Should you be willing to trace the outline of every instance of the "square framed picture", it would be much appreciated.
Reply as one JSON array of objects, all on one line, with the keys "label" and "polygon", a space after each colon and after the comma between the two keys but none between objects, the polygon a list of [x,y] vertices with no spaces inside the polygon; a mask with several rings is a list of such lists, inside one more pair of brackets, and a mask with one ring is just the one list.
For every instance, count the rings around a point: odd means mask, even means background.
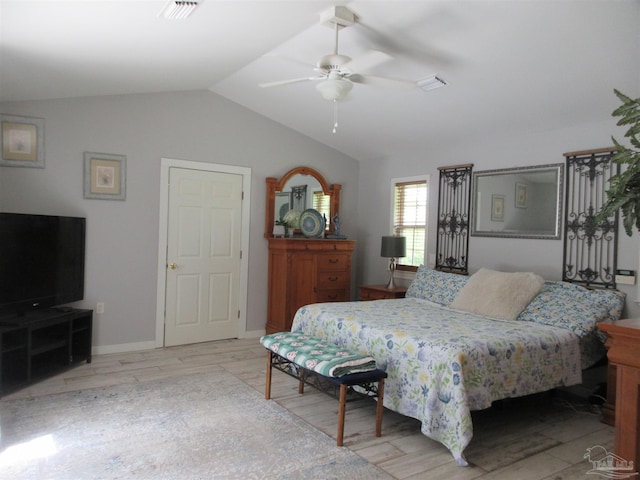
[{"label": "square framed picture", "polygon": [[0,117],[0,123],[1,133],[0,137],[1,147],[0,151],[1,153],[0,166],[44,168],[45,153],[44,150],[44,119],[40,118],[26,117],[1,114]]},{"label": "square framed picture", "polygon": [[492,195],[491,212],[491,221],[504,221],[504,217],[505,197],[504,195],[496,195]]},{"label": "square framed picture", "polygon": [[95,199],[120,200],[125,200],[126,196],[126,156],[113,154],[90,152],[84,152],[84,198]]},{"label": "square framed picture", "polygon": [[527,185],[525,184],[516,182],[515,191],[515,207],[520,208],[527,208]]}]

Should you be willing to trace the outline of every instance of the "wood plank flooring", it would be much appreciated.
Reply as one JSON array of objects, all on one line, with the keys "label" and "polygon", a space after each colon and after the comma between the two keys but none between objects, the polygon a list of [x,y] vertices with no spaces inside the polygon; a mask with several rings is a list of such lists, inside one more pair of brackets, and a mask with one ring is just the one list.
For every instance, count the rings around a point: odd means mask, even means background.
[{"label": "wood plank flooring", "polygon": [[[599,417],[583,402],[560,395],[544,394],[505,402],[494,408],[474,413],[474,438],[465,453],[471,467],[458,467],[445,447],[421,434],[419,421],[385,410],[382,437],[375,438],[375,402],[367,400],[347,404],[344,445],[397,479],[561,480],[591,478],[587,473],[593,467],[583,457],[588,447],[599,445],[613,452],[614,429],[600,422]],[[221,370],[226,370],[260,392],[264,393],[266,361],[266,351],[255,338],[220,341],[137,352],[94,356],[92,364],[84,364],[51,378],[3,397],[0,401],[130,383],[149,381],[169,377]],[[297,394],[297,381],[274,369],[272,387],[272,399],[331,437],[336,438],[338,402],[307,386],[304,395]]]}]

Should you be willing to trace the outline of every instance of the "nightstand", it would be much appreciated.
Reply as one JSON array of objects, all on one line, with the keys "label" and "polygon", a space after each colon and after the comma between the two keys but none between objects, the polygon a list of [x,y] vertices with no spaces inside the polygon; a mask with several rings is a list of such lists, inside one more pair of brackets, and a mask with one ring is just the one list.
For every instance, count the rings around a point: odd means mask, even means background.
[{"label": "nightstand", "polygon": [[[615,370],[615,377],[609,376],[607,402],[612,402],[609,392],[615,392],[615,408],[613,416],[615,420],[615,433],[614,448],[615,454],[636,466],[634,472],[638,472],[638,461],[640,461],[640,432],[638,428],[640,412],[640,319],[624,319],[613,322],[602,322],[597,324],[598,328],[606,333],[607,337],[606,347],[610,371]],[[615,379],[615,387],[611,386],[610,382]]]},{"label": "nightstand", "polygon": [[359,294],[360,300],[366,301],[367,300],[391,299],[400,298],[404,298],[408,287],[396,287],[392,289],[388,289],[383,285],[365,285],[359,287]]}]

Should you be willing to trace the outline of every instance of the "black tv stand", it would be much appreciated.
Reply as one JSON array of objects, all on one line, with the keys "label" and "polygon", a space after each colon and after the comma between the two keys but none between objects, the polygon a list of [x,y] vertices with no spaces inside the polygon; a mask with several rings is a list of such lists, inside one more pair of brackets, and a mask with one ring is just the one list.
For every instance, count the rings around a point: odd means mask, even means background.
[{"label": "black tv stand", "polygon": [[7,318],[0,320],[0,396],[56,374],[74,364],[84,361],[91,364],[92,330],[92,310],[75,309],[68,307],[58,307],[31,312],[15,318]]},{"label": "black tv stand", "polygon": [[58,312],[70,312],[74,311],[74,308],[66,306],[58,306],[56,307],[52,307],[51,310]]}]

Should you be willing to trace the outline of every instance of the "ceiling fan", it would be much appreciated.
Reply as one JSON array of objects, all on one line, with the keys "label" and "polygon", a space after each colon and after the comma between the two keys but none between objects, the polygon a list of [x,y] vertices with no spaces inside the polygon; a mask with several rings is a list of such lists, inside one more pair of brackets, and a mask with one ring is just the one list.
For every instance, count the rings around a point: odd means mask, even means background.
[{"label": "ceiling fan", "polygon": [[340,29],[354,24],[357,20],[357,16],[345,6],[335,6],[321,14],[321,24],[333,27],[335,32],[335,43],[333,52],[323,56],[318,60],[314,69],[319,73],[315,76],[304,77],[259,84],[260,87],[268,88],[309,81],[318,81],[316,88],[326,100],[336,101],[344,99],[351,90],[354,84],[365,84],[377,86],[384,86],[408,89],[413,89],[419,86],[419,82],[407,80],[377,76],[358,72],[363,72],[391,59],[391,55],[378,51],[372,50],[356,59],[338,53],[338,34]]}]

